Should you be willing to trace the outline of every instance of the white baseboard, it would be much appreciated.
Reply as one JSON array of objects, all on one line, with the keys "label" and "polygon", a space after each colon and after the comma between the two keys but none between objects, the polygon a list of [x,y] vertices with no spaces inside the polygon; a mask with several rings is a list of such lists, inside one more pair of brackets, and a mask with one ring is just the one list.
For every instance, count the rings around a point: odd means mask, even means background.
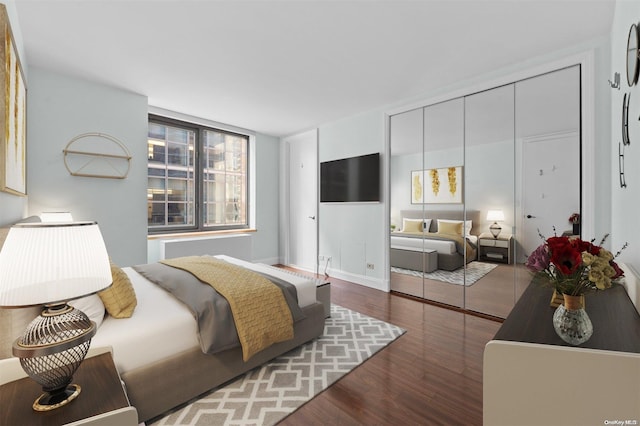
[{"label": "white baseboard", "polygon": [[382,291],[389,292],[389,285],[387,281],[382,279],[369,277],[333,269],[331,268],[327,271],[329,276],[345,280],[364,286]]},{"label": "white baseboard", "polygon": [[[364,286],[386,292],[390,292],[390,285],[389,280],[376,278],[372,278],[335,269],[328,268],[327,271],[328,276],[352,282]],[[316,274],[313,270],[293,264],[286,265],[312,274]],[[322,276],[325,271],[321,270],[317,273]],[[260,262],[264,264],[268,262]]]},{"label": "white baseboard", "polygon": [[269,265],[273,265],[280,264],[282,263],[279,258],[280,257],[271,257],[273,258],[256,259],[252,260],[252,263],[261,263]]}]

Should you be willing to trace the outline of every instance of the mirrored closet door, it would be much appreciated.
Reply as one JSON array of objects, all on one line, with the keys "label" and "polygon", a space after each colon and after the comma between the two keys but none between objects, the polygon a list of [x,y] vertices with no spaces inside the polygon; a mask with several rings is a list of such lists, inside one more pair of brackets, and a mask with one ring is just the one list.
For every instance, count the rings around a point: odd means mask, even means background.
[{"label": "mirrored closet door", "polygon": [[421,172],[424,180],[424,193],[420,204],[423,208],[425,221],[429,227],[424,239],[425,258],[430,258],[429,267],[425,268],[424,287],[425,298],[437,302],[457,307],[464,307],[464,270],[465,260],[468,256],[465,234],[468,230],[463,226],[464,212],[464,98],[459,98],[424,107],[424,167]]},{"label": "mirrored closet door", "polygon": [[[515,88],[516,126],[516,194],[518,202],[515,222],[516,260],[518,264],[523,264],[528,254],[541,244],[541,236],[548,237],[555,235],[580,235],[580,223],[575,228],[569,219],[575,212],[581,216],[581,159],[580,66],[574,66],[517,82]],[[518,268],[516,279],[516,297],[520,296],[530,281],[530,274],[523,268]]]},{"label": "mirrored closet door", "polygon": [[553,233],[571,235],[580,232],[567,219],[575,213],[581,214],[580,91],[580,66],[575,66],[395,115],[390,120],[390,221],[392,228],[390,240],[391,290],[432,301],[502,318],[506,317],[532,278],[524,266],[527,255],[541,243],[540,235],[549,236]]},{"label": "mirrored closet door", "polygon": [[[390,240],[391,290],[424,299],[424,274],[425,268],[424,235],[429,230],[425,229],[424,212],[424,205],[417,202],[422,200],[424,188],[421,174],[416,172],[424,170],[423,111],[421,108],[393,116],[390,120],[391,145],[390,166],[390,223],[391,229]],[[432,267],[427,263],[426,268]]]},{"label": "mirrored closet door", "polygon": [[510,84],[465,97],[465,205],[467,213],[477,212],[473,235],[469,236],[476,245],[477,251],[473,261],[466,265],[465,309],[504,318],[514,305],[514,280],[515,246],[513,232],[515,221],[515,212],[514,113],[514,85]]}]

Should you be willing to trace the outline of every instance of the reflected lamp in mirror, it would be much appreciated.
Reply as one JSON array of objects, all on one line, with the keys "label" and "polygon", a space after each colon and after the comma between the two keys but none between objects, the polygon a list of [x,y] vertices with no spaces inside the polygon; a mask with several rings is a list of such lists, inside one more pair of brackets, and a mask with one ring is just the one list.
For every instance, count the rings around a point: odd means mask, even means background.
[{"label": "reflected lamp in mirror", "polygon": [[490,225],[489,229],[494,238],[498,237],[501,231],[501,228],[497,221],[504,221],[504,212],[501,210],[489,210],[487,214],[487,221],[493,221],[494,223]]},{"label": "reflected lamp in mirror", "polygon": [[79,385],[71,383],[73,375],[86,355],[92,338],[96,331],[96,325],[81,311],[68,305],[67,301],[98,292],[110,286],[112,278],[108,254],[97,222],[69,222],[65,223],[21,223],[11,227],[0,253],[0,307],[5,308],[44,305],[42,313],[29,324],[24,334],[13,343],[13,354],[20,359],[21,366],[30,377],[42,386],[44,393],[34,401],[33,408],[37,411],[49,411],[67,404],[77,397],[81,390]]}]

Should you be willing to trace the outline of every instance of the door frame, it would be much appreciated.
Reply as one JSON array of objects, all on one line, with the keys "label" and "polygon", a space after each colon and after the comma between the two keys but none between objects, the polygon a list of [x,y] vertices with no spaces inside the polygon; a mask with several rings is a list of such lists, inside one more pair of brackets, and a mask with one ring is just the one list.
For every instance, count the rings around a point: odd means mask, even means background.
[{"label": "door frame", "polygon": [[[291,207],[291,193],[290,189],[291,175],[291,144],[299,142],[299,140],[307,138],[313,138],[315,145],[315,162],[318,163],[319,153],[319,134],[318,129],[313,129],[308,131],[285,137],[281,139],[281,164],[285,165],[281,169],[281,183],[280,187],[282,195],[280,221],[281,249],[283,254],[282,263],[286,265],[291,265],[291,227],[292,220],[290,211]],[[315,246],[313,250],[315,254],[315,258],[313,270],[308,272],[318,273],[319,267],[318,259],[319,247],[319,200],[318,196],[319,190],[319,179],[318,177],[319,169],[318,165],[315,179],[316,189],[317,187],[315,206]],[[299,267],[301,265],[292,265]]]}]

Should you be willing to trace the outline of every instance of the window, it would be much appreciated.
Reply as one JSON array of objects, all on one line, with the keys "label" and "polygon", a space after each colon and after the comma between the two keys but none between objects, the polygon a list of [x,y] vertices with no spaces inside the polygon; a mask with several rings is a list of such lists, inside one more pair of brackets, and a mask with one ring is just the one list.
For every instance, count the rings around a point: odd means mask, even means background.
[{"label": "window", "polygon": [[150,114],[148,136],[148,226],[150,232],[193,231],[248,228],[248,156],[249,136],[157,116]]}]

